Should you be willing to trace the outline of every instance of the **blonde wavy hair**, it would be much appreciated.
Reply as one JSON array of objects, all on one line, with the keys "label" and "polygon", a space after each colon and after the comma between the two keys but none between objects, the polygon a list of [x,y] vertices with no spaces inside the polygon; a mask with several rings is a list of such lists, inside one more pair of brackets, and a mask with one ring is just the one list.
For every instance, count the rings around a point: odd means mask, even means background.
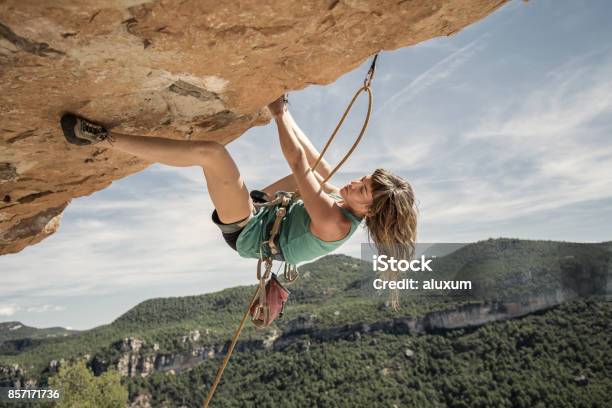
[{"label": "blonde wavy hair", "polygon": [[[413,189],[407,181],[382,168],[378,168],[372,174],[372,203],[369,208],[366,218],[366,226],[368,230],[368,236],[374,243],[379,254],[384,254],[399,259],[409,259],[414,255],[417,232],[417,210]],[[398,310],[399,306],[399,289],[389,291],[389,302],[393,309]],[[385,280],[397,280],[400,272],[386,271],[383,275]]]}]

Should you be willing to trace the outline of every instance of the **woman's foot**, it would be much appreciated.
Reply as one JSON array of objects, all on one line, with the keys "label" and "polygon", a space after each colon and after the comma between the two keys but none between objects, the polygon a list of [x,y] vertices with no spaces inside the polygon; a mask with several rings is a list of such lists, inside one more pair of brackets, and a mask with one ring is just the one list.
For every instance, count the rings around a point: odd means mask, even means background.
[{"label": "woman's foot", "polygon": [[287,110],[288,99],[286,94],[283,94],[283,95],[267,106],[271,114],[274,118],[278,118],[282,116],[288,109]]},{"label": "woman's foot", "polygon": [[70,143],[78,145],[87,145],[99,143],[105,140],[112,141],[110,134],[103,126],[87,120],[71,113],[65,113],[61,119],[61,126],[66,140]]}]

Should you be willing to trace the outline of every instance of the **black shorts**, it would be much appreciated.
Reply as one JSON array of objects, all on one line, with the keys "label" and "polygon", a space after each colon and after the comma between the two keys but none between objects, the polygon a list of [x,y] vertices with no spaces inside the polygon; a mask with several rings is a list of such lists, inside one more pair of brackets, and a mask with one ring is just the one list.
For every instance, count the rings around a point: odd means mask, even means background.
[{"label": "black shorts", "polygon": [[237,240],[240,234],[251,218],[253,217],[254,213],[250,215],[244,219],[230,224],[225,224],[221,222],[218,216],[217,210],[215,209],[212,214],[212,221],[220,228],[223,237],[227,244],[233,249],[237,251]]}]

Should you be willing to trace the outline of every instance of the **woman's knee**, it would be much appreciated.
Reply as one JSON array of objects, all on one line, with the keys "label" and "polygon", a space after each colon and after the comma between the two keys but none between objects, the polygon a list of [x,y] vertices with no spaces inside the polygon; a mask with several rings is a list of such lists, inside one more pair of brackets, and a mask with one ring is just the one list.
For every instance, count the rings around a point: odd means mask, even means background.
[{"label": "woman's knee", "polygon": [[193,153],[197,158],[199,160],[204,164],[229,154],[228,153],[225,146],[217,142],[211,141],[196,141],[194,146]]}]

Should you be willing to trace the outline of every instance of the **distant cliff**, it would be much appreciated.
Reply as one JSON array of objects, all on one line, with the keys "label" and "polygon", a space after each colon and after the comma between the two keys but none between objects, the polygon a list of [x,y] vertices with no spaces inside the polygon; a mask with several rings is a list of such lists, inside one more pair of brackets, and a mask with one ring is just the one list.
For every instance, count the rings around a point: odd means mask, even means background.
[{"label": "distant cliff", "polygon": [[[353,340],[360,338],[363,334],[378,332],[393,334],[435,334],[441,331],[477,327],[487,323],[506,320],[527,315],[534,312],[543,311],[576,297],[573,293],[558,293],[529,296],[512,302],[496,302],[464,305],[456,308],[428,313],[419,318],[403,317],[369,323],[356,323],[322,329],[317,327],[317,316],[300,317],[289,322],[287,330],[281,333],[272,329],[266,338],[259,340],[249,340],[239,341],[236,347],[237,352],[268,349],[281,351],[295,345],[307,348],[311,341],[326,342],[340,339]],[[96,375],[103,373],[110,367],[117,369],[122,375],[128,377],[147,376],[155,372],[165,372],[180,373],[191,369],[205,360],[218,357],[226,352],[228,343],[224,342],[216,345],[200,345],[201,334],[198,330],[187,332],[180,340],[187,348],[185,352],[166,353],[158,352],[159,346],[154,343],[147,349],[143,349],[144,340],[132,337],[128,337],[110,346],[117,352],[115,359],[106,359],[100,354],[92,356],[89,364]],[[24,373],[18,366],[0,367],[0,377],[13,378],[14,382],[9,386],[17,386],[23,383]],[[62,363],[54,360],[49,363],[48,372],[56,372]]]},{"label": "distant cliff", "polygon": [[[576,297],[572,294],[559,293],[530,296],[516,301],[475,304],[470,304],[447,310],[432,312],[420,318],[403,317],[371,323],[357,323],[322,329],[317,328],[317,317],[294,319],[289,324],[289,329],[281,333],[273,330],[266,339],[240,341],[236,347],[236,351],[264,349],[282,350],[295,344],[304,345],[311,341],[331,341],[341,339],[353,340],[366,333],[379,332],[394,334],[405,334],[436,333],[440,331],[476,327],[488,323],[520,317],[534,312],[543,311]],[[101,362],[94,358],[91,363],[95,373],[100,374],[111,364],[119,370],[122,375],[133,377],[139,375],[146,376],[155,371],[172,371],[176,373],[190,369],[207,359],[214,358],[225,353],[228,343],[219,344],[214,346],[197,346],[199,331],[187,333],[184,337],[191,345],[190,351],[185,353],[162,354],[140,354],[142,341],[135,338],[127,338],[114,345],[124,353],[114,362]]]}]

